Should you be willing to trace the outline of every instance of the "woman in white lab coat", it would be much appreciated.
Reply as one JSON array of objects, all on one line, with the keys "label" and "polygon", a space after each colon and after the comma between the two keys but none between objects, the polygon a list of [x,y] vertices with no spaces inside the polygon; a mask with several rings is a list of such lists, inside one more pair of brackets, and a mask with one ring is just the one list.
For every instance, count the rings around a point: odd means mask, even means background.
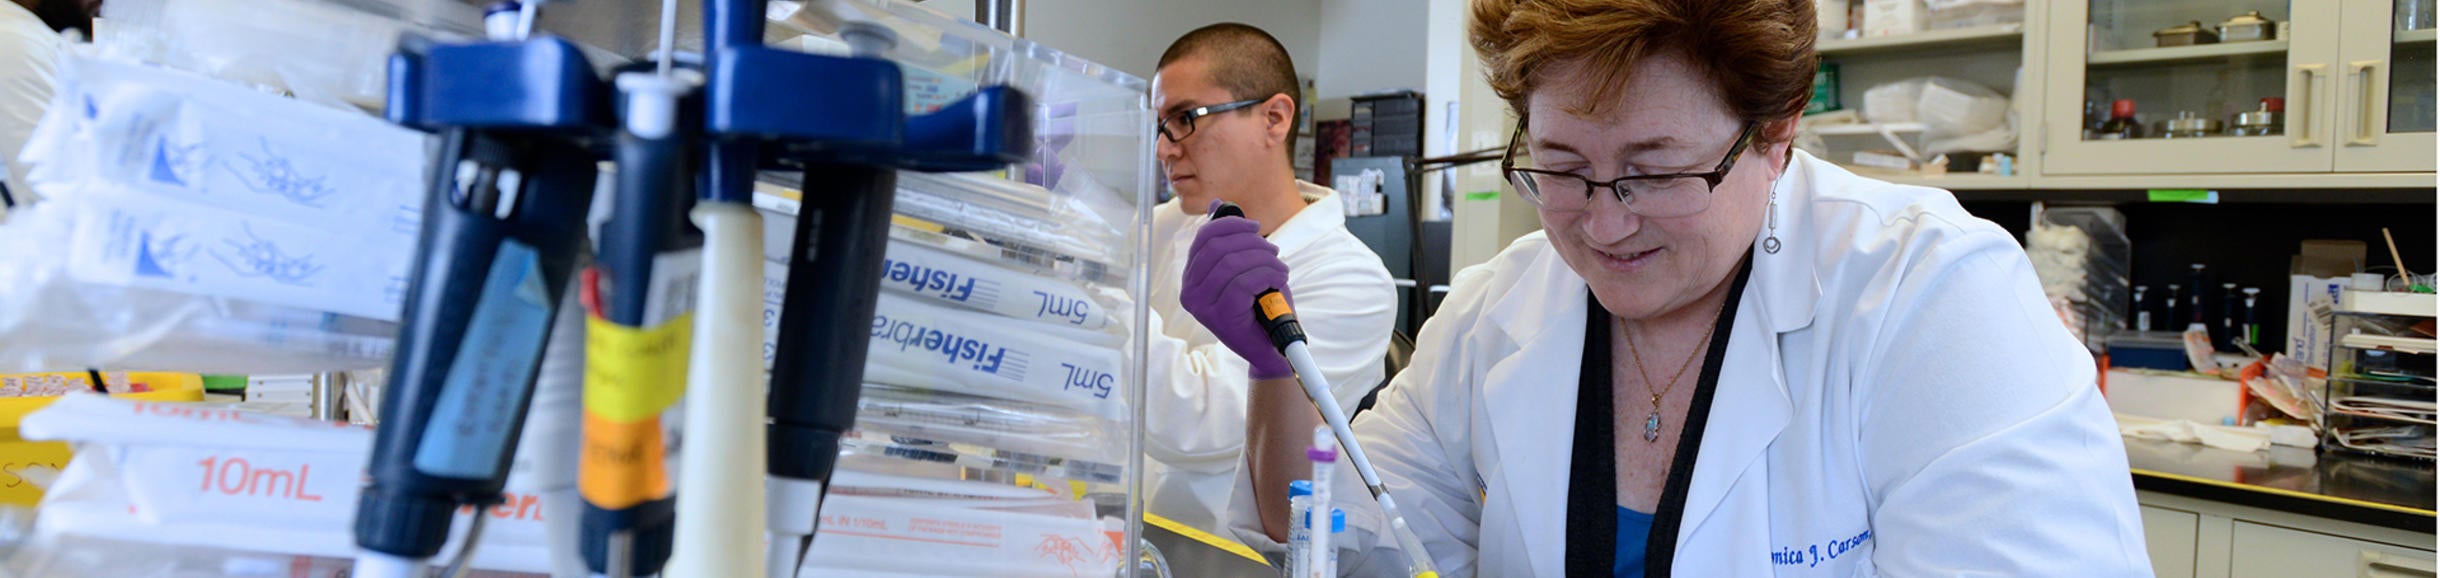
[{"label": "woman in white lab coat", "polygon": [[[2123,448],[2095,383],[2093,360],[2050,313],[2025,255],[2003,229],[1965,213],[1946,191],[1868,180],[1788,147],[1812,83],[1814,18],[1809,0],[1474,0],[1472,34],[1493,86],[1524,118],[1505,169],[1516,189],[1538,204],[1545,231],[1518,240],[1492,261],[1459,274],[1454,292],[1422,331],[1414,360],[1353,428],[1432,559],[1447,576],[2139,576],[2150,572]],[[1257,385],[1249,402],[1249,472],[1234,503],[1240,538],[1271,548],[1287,534],[1285,486],[1308,473],[1301,452],[1318,417],[1292,386]],[[1401,576],[1408,563],[1344,459],[1333,487],[1352,534],[1338,539],[1349,576]],[[1230,267],[1259,261],[1240,239],[1200,239],[1187,270],[1232,287]]]}]

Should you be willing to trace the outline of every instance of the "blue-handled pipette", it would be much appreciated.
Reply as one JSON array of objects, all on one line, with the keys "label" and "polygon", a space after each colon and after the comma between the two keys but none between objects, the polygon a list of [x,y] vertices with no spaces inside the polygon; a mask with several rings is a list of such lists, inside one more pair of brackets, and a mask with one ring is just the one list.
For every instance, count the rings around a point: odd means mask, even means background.
[{"label": "blue-handled pipette", "polygon": [[[553,320],[583,250],[584,218],[590,204],[597,169],[586,143],[594,134],[590,103],[600,96],[599,83],[572,44],[548,39],[471,45],[435,45],[411,40],[391,61],[390,120],[441,134],[441,146],[431,178],[398,341],[354,528],[359,554],[354,575],[375,578],[421,577],[449,537],[452,517],[462,506],[488,506],[499,502]],[[507,115],[492,102],[512,94],[529,100],[523,114]],[[479,515],[454,565],[461,568],[481,531]]]}]

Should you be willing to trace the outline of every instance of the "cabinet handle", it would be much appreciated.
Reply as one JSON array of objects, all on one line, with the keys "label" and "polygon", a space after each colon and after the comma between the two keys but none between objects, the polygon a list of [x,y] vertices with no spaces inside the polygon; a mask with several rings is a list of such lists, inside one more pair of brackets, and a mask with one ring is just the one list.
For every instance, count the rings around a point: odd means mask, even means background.
[{"label": "cabinet handle", "polygon": [[2379,142],[2379,129],[2377,122],[2382,111],[2376,110],[2379,105],[2376,99],[2378,95],[2376,83],[2381,63],[2379,60],[2353,62],[2349,64],[2350,72],[2356,82],[2350,83],[2358,93],[2350,100],[2355,109],[2352,125],[2354,133],[2347,144],[2351,146],[2376,146]]},{"label": "cabinet handle", "polygon": [[2356,578],[2435,578],[2434,562],[2428,558],[2415,558],[2371,550],[2359,550],[2359,566]]},{"label": "cabinet handle", "polygon": [[2292,88],[2288,101],[2292,112],[2288,116],[2287,132],[2293,136],[2292,148],[2305,148],[2321,146],[2313,134],[2313,112],[2316,104],[2313,99],[2315,79],[2324,72],[2325,64],[2308,64],[2296,66],[2297,82]]}]

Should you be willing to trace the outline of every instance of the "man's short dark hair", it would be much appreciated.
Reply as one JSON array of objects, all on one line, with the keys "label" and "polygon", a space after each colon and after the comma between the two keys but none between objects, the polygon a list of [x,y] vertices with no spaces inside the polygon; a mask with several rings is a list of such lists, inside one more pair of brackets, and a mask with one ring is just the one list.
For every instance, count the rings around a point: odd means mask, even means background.
[{"label": "man's short dark hair", "polygon": [[[1178,39],[1162,54],[1157,66],[1164,69],[1175,61],[1198,56],[1203,58],[1212,81],[1229,92],[1234,100],[1266,99],[1274,95],[1288,95],[1292,108],[1301,104],[1300,90],[1290,54],[1278,40],[1263,30],[1246,24],[1229,22],[1210,25],[1191,31]],[[1295,136],[1293,129],[1288,138],[1291,143]]]},{"label": "man's short dark hair", "polygon": [[36,16],[55,32],[73,29],[78,31],[90,40],[93,34],[92,29],[93,15],[83,0],[37,0],[31,10]]}]

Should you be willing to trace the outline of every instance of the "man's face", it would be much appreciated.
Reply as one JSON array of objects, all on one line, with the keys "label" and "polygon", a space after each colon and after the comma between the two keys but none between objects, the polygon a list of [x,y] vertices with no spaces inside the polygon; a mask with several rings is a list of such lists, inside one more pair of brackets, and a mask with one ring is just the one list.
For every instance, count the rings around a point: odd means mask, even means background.
[{"label": "man's face", "polygon": [[[1178,142],[1156,135],[1156,155],[1173,190],[1188,214],[1203,214],[1213,199],[1240,202],[1257,192],[1259,178],[1270,165],[1286,164],[1279,144],[1294,116],[1287,99],[1276,95],[1263,104],[1202,117],[1193,121],[1193,130]],[[1205,57],[1192,56],[1175,61],[1157,71],[1152,86],[1153,107],[1162,120],[1172,119],[1194,108],[1228,103],[1239,100],[1211,79]],[[1280,110],[1288,111],[1283,122]]]}]

